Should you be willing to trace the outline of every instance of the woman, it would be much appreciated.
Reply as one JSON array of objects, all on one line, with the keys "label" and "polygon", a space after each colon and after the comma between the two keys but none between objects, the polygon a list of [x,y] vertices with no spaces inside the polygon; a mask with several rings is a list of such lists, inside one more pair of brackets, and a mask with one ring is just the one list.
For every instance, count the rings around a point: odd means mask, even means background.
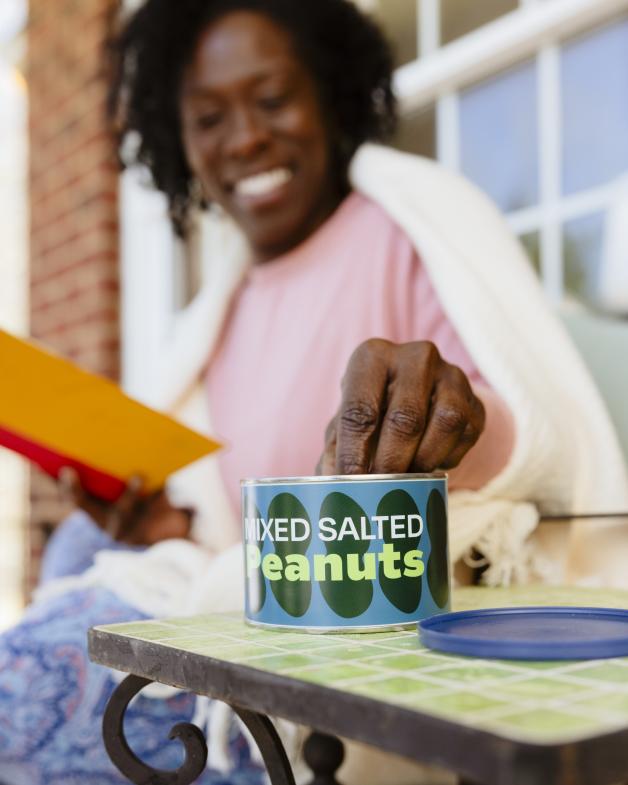
[{"label": "woman", "polygon": [[[105,547],[84,574],[48,561],[52,581],[20,625],[0,640],[0,771],[10,785],[119,781],[100,744],[99,717],[114,684],[112,675],[88,663],[84,644],[88,626],[146,616],[241,607],[239,528],[237,523],[239,477],[311,473],[323,447],[320,468],[326,474],[451,469],[452,554],[457,559],[475,543],[489,559],[494,580],[530,572],[524,541],[538,519],[535,503],[566,510],[618,497],[625,490],[613,438],[593,388],[547,311],[529,269],[497,212],[470,186],[431,164],[362,143],[385,138],[394,125],[394,102],[390,91],[391,58],[378,30],[346,0],[149,0],[120,32],[113,52],[117,68],[111,99],[123,142],[133,131],[137,137],[130,160],[147,164],[157,187],[168,196],[173,225],[184,236],[194,209],[217,205],[245,245],[221,247],[211,262],[206,285],[186,316],[181,333],[164,349],[164,379],[156,397],[198,427],[207,427],[210,407],[217,434],[230,444],[218,460],[194,465],[171,486],[171,503],[162,495],[139,509],[131,493],[116,510],[96,508],[92,499],[81,499],[95,520],[113,522],[122,539],[152,546],[140,552]],[[166,701],[141,696],[127,714],[130,746],[153,765],[175,767],[176,750],[162,749],[160,735],[168,723],[190,718],[200,709],[193,696],[175,694]],[[236,729],[230,737],[232,768],[228,775],[208,770],[204,782],[260,782],[260,772]],[[96,549],[112,545],[85,515],[72,519],[72,537],[86,536],[80,567],[91,561]],[[597,490],[587,483],[586,470],[607,461],[607,485]],[[67,522],[56,537],[56,554],[67,549]],[[186,532],[190,505],[195,510],[190,539],[167,539]],[[568,397],[561,386],[566,373],[575,385]],[[583,425],[574,439],[573,416]]]}]

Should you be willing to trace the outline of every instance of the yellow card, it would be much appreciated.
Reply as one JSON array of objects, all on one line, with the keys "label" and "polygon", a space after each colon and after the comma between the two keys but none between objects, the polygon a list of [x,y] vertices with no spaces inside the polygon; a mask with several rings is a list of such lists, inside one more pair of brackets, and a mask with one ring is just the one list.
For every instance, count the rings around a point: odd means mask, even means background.
[{"label": "yellow card", "polygon": [[75,466],[86,490],[106,499],[113,499],[119,494],[130,477],[136,474],[143,477],[146,491],[158,489],[172,472],[219,448],[218,443],[131,399],[115,383],[89,372],[33,343],[0,330],[0,444],[23,454],[54,477],[63,465]]}]

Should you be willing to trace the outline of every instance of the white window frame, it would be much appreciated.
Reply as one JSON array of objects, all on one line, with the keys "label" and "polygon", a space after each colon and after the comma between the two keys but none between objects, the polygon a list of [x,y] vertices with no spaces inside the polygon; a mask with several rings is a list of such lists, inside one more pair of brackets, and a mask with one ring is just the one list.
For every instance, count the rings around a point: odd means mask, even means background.
[{"label": "white window frame", "polygon": [[[27,122],[28,98],[26,83],[18,65],[22,59],[22,40],[13,39],[5,46],[0,40],[0,104],[5,114],[0,132],[0,233],[3,239],[3,248],[0,254],[0,328],[24,336],[28,331],[28,130]],[[27,524],[29,513],[28,486],[28,467],[23,458],[0,448],[0,598],[0,632],[18,621],[25,601],[25,573],[28,531]]]},{"label": "white window frame", "polygon": [[119,178],[121,309],[121,381],[127,393],[141,400],[150,400],[156,379],[162,348],[181,314],[174,308],[174,288],[176,255],[176,240],[170,223],[165,196],[147,185],[148,174],[143,168],[128,168]]},{"label": "white window frame", "polygon": [[561,195],[560,45],[566,39],[611,21],[628,11],[628,0],[520,0],[519,8],[439,49],[439,0],[419,0],[420,58],[399,68],[395,75],[395,88],[403,115],[436,105],[437,158],[444,165],[455,170],[460,170],[459,97],[461,89],[524,61],[536,58],[539,91],[538,96],[539,204],[507,214],[510,225],[519,236],[538,230],[541,252],[543,285],[550,300],[557,305],[564,300],[563,225],[565,221],[608,209],[615,199],[617,186],[613,183],[567,196]]},{"label": "white window frame", "polygon": [[[121,352],[121,384],[129,394],[140,400],[151,401],[162,349],[169,335],[175,330],[177,321],[182,315],[175,309],[176,241],[169,219],[166,196],[149,186],[150,174],[140,166],[126,169],[119,178],[118,192],[120,238],[119,243],[121,294],[120,317]],[[131,14],[140,7],[144,0],[122,0],[122,14]]]}]

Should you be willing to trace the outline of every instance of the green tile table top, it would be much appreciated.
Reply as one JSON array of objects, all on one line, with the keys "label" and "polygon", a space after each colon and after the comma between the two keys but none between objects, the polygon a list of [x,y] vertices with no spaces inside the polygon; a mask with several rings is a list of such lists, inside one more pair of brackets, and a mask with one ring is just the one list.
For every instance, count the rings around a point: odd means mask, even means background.
[{"label": "green tile table top", "polygon": [[[260,629],[246,625],[238,613],[127,623],[95,628],[99,635],[153,644],[171,655],[193,654],[340,690],[451,719],[474,728],[483,728],[511,738],[547,743],[564,742],[628,726],[628,658],[570,662],[522,662],[478,659],[441,654],[422,647],[415,631],[325,635]],[[454,593],[455,610],[512,605],[584,605],[628,608],[628,593],[540,587],[509,589],[464,588]]]},{"label": "green tile table top", "polygon": [[[95,628],[90,635],[90,654],[98,662],[169,684],[220,697],[226,681],[237,694],[237,679],[294,693],[297,686],[314,685],[387,705],[516,741],[550,745],[564,744],[628,729],[628,658],[587,661],[528,662],[469,658],[438,653],[421,647],[415,630],[361,634],[313,634],[263,629],[246,625],[239,614],[222,614],[111,625]],[[454,592],[454,606],[456,610],[513,605],[580,605],[628,608],[628,592],[527,587],[512,589],[465,588]],[[207,681],[189,675],[203,665]],[[218,686],[211,680],[212,667],[220,676]],[[264,706],[258,709],[272,711],[272,707]]]}]

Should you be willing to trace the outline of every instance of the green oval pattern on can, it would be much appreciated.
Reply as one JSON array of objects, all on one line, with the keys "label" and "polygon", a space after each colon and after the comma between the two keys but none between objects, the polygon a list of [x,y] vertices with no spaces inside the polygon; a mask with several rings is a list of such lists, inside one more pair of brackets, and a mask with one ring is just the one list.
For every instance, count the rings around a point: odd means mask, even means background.
[{"label": "green oval pattern on can", "polygon": [[[373,583],[369,580],[354,581],[346,579],[341,581],[322,581],[319,585],[324,598],[332,610],[344,618],[354,618],[368,609],[373,599]],[[327,517],[333,519],[339,532],[346,518],[351,518],[356,526],[360,527],[362,518],[364,518],[365,533],[371,535],[371,523],[369,518],[360,506],[348,495],[338,492],[332,492],[322,501],[320,519]],[[370,546],[370,541],[356,540],[350,536],[340,541],[336,540],[324,543],[328,554],[338,554],[342,560],[343,574],[347,575],[347,557],[351,554],[357,554],[360,568],[364,570],[364,555]]]},{"label": "green oval pattern on can", "polygon": [[[266,583],[262,572],[261,567],[257,567],[252,575],[248,579],[246,584],[247,592],[247,597],[250,613],[256,614],[263,608],[266,598]],[[249,516],[258,519],[262,516],[256,506],[253,514]],[[261,546],[246,542],[245,547],[257,547],[261,552]]]},{"label": "green oval pattern on can", "polygon": [[[270,581],[270,587],[277,601],[286,613],[294,617],[302,617],[310,607],[312,587],[310,582],[302,581],[290,581],[283,577],[278,580]],[[302,518],[311,524],[307,511],[297,497],[290,493],[282,493],[273,498],[268,511],[268,518],[279,519]],[[275,553],[281,557],[284,564],[287,556],[294,554],[305,555],[311,541],[311,525],[310,534],[305,540],[294,542],[273,542]]]},{"label": "green oval pattern on can", "polygon": [[[406,613],[412,613],[418,608],[422,593],[422,577],[401,577],[393,579],[387,577],[384,573],[384,565],[380,562],[379,569],[379,579],[382,590],[390,602],[398,609]],[[377,510],[377,515],[387,516],[398,515],[420,515],[418,507],[410,495],[404,490],[399,489],[388,492],[380,501]],[[400,553],[399,567],[403,571],[405,554],[410,551],[418,549],[421,536],[413,538],[393,539],[389,528],[385,528],[383,537],[384,542],[395,546],[395,550]]]},{"label": "green oval pattern on can", "polygon": [[429,495],[427,506],[427,528],[431,545],[431,550],[427,566],[427,576],[428,584],[432,597],[440,609],[444,608],[449,600],[449,575],[447,535],[447,515],[445,502],[440,492],[434,488]]}]

